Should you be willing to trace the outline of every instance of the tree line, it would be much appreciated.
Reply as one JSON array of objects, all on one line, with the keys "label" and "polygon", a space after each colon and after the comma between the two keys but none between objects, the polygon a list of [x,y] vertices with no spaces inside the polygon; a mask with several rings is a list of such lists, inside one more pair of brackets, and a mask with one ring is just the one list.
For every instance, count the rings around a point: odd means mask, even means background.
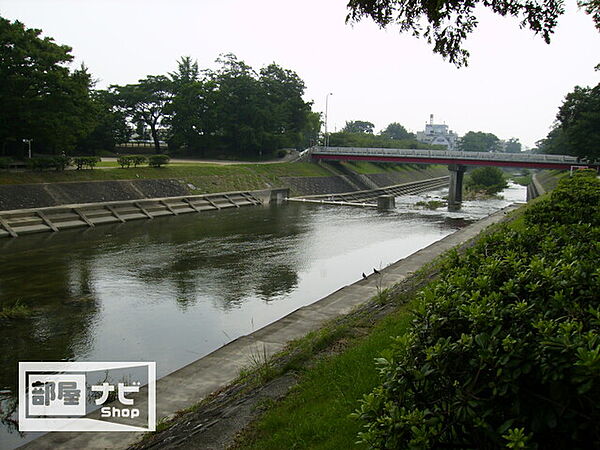
[{"label": "tree line", "polygon": [[[379,133],[374,133],[375,126],[372,122],[361,120],[347,121],[340,132],[330,133],[329,140],[329,146],[351,147],[396,148],[419,149],[443,149],[446,148],[438,145],[429,145],[418,141],[416,135],[397,122],[391,123]],[[522,151],[522,146],[518,138],[511,138],[505,141],[502,140],[492,133],[469,131],[457,141],[456,150],[478,152],[502,152],[517,153]]]},{"label": "tree line", "polygon": [[114,150],[115,146],[133,138],[151,141],[157,153],[161,153],[161,145],[167,144],[171,152],[201,156],[218,156],[239,155],[254,157],[270,154],[280,148],[301,148],[316,143],[321,124],[320,115],[311,110],[311,103],[303,100],[305,84],[296,73],[273,63],[257,71],[232,54],[221,55],[216,61],[218,68],[201,70],[191,57],[181,57],[175,71],[164,75],[149,75],[133,84],[110,86],[107,90],[95,89],[95,82],[85,65],[71,71],[68,66],[73,59],[70,47],[56,44],[52,38],[40,36],[42,30],[26,28],[20,21],[11,22],[0,17],[0,80],[0,128],[1,156],[23,156],[26,152],[26,141],[31,140],[36,154],[92,154]]}]

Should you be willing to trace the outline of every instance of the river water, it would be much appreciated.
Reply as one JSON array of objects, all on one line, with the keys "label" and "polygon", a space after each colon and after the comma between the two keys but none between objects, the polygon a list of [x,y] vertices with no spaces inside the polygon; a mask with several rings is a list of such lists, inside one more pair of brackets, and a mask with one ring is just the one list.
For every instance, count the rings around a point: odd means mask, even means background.
[{"label": "river water", "polygon": [[15,429],[14,414],[9,413],[16,402],[18,361],[156,361],[158,377],[162,377],[194,361],[236,338],[260,328],[361,278],[361,274],[382,268],[511,203],[525,200],[525,188],[512,184],[503,193],[504,199],[464,202],[460,212],[448,212],[445,208],[426,210],[415,207],[416,201],[436,199],[448,194],[446,190],[396,198],[397,208],[389,212],[357,208],[294,203],[264,207],[252,207],[171,217],[48,234],[41,234],[0,241],[0,308],[18,301],[34,310],[30,319],[0,320],[0,448],[13,448],[35,436],[20,436]]}]

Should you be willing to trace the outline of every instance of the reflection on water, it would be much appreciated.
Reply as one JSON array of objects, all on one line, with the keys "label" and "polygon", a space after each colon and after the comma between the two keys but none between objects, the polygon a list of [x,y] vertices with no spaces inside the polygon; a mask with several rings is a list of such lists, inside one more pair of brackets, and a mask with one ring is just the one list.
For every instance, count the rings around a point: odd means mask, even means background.
[{"label": "reflection on water", "polygon": [[[398,198],[396,210],[391,212],[296,203],[280,206],[249,208],[165,218],[99,227],[91,230],[42,234],[0,242],[0,307],[13,304],[18,300],[32,308],[34,314],[30,319],[2,321],[0,332],[0,393],[6,400],[0,403],[5,413],[16,389],[18,361],[157,361],[157,376],[163,376],[207,354],[235,338],[251,332],[360,278],[362,273],[386,266],[451,233],[469,221],[482,217],[514,200],[524,200],[524,188],[513,187],[507,192],[508,200],[465,202],[462,212],[416,210],[412,205],[425,195]],[[9,424],[4,416],[4,432],[0,429],[0,442],[12,447],[19,442],[17,434],[6,434]],[[444,191],[427,194],[432,197],[445,195]]]}]

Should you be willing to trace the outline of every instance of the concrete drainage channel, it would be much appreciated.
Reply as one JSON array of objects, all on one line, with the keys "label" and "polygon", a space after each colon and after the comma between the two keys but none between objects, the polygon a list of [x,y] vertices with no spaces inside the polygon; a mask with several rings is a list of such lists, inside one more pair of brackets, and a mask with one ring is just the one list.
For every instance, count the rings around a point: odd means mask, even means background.
[{"label": "concrete drainage channel", "polygon": [[101,224],[117,223],[140,219],[151,219],[158,217],[242,207],[268,204],[272,201],[282,202],[288,195],[288,189],[273,189],[275,190],[245,191],[200,195],[94,203],[14,210],[0,212],[0,237],[16,237],[26,234],[45,232],[57,232],[62,230],[83,227],[94,227]]},{"label": "concrete drainage channel", "polygon": [[445,176],[426,180],[405,183],[384,188],[335,194],[312,195],[308,196],[289,198],[288,201],[300,202],[319,203],[345,206],[378,207],[377,199],[381,197],[407,195],[416,194],[449,186],[450,176]]}]

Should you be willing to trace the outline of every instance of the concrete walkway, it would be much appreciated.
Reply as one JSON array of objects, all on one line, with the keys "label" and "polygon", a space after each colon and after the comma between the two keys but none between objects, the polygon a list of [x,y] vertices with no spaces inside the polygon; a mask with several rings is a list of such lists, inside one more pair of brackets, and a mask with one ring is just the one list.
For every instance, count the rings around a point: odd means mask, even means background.
[{"label": "concrete walkway", "polygon": [[[207,159],[174,158],[170,159],[170,164],[204,164],[227,165],[250,164],[274,164],[288,162],[292,162],[298,159],[298,152],[295,150],[288,152],[284,157],[272,160],[262,161],[237,161],[229,160]],[[100,161],[107,162],[117,162],[118,157],[102,157]],[[106,167],[96,167],[105,169]],[[107,167],[111,168],[115,167]]]},{"label": "concrete walkway", "polygon": [[[367,302],[381,290],[389,287],[409,277],[416,271],[449,249],[462,244],[476,236],[488,226],[501,221],[508,212],[518,208],[513,205],[460,230],[398,262],[381,270],[381,275],[371,275],[366,279],[342,288],[328,296],[308,306],[302,307],[279,320],[249,335],[239,338],[208,355],[159,380],[157,384],[157,419],[169,417],[177,412],[199,402],[213,392],[235,380],[242,368],[250,365],[252,355],[271,356],[284,348],[287,343],[321,327],[329,320],[349,313],[356,307]],[[23,448],[50,449],[60,448],[65,449],[126,448],[141,438],[140,433],[121,432],[117,433],[55,433],[47,434],[27,444]]]}]

